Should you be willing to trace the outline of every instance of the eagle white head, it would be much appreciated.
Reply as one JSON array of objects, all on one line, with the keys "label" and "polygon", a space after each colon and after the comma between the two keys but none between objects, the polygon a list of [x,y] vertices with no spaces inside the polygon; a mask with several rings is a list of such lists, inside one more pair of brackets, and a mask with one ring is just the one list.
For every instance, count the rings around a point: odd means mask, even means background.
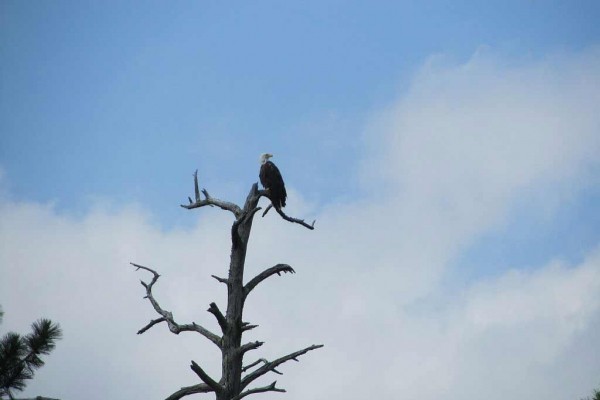
[{"label": "eagle white head", "polygon": [[261,165],[266,163],[269,159],[273,157],[273,155],[269,153],[263,153],[260,157],[260,163]]}]

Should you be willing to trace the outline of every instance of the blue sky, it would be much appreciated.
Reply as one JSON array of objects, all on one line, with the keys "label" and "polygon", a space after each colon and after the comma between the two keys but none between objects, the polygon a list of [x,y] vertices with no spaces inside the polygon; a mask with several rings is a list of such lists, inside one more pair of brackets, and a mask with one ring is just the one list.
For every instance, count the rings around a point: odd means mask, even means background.
[{"label": "blue sky", "polygon": [[557,51],[580,49],[595,43],[599,35],[597,2],[426,2],[306,2],[298,3],[266,2],[239,3],[223,6],[216,2],[180,2],[168,5],[162,2],[48,2],[43,4],[3,1],[0,26],[2,73],[0,161],[10,182],[12,194],[18,198],[56,202],[60,210],[84,209],[90,195],[144,203],[160,216],[161,224],[186,223],[173,205],[182,200],[191,171],[199,167],[208,183],[229,183],[232,195],[244,194],[233,189],[253,179],[256,155],[268,150],[283,162],[287,176],[324,204],[336,196],[356,195],[356,160],[364,154],[361,134],[370,111],[388,104],[407,86],[411,76],[429,55],[441,53],[458,61],[467,60],[479,46],[487,45],[517,60],[535,58]]},{"label": "blue sky", "polygon": [[[257,221],[250,264],[289,262],[299,271],[290,286],[268,289],[271,296],[285,296],[279,308],[264,296],[256,309],[265,337],[276,346],[282,337],[267,325],[283,328],[290,344],[294,338],[326,342],[329,353],[313,354],[316,363],[290,371],[288,398],[366,398],[374,393],[346,387],[369,365],[379,365],[377,372],[388,383],[379,387],[378,399],[402,392],[406,398],[478,399],[477,390],[497,389],[498,398],[581,398],[600,385],[600,359],[581,355],[600,354],[593,332],[600,326],[600,40],[600,4],[596,1],[526,1],[492,2],[311,1],[301,2],[88,2],[0,2],[0,268],[0,302],[6,314],[1,329],[23,330],[42,314],[62,322],[66,336],[28,394],[72,399],[91,378],[84,370],[71,380],[67,366],[84,356],[100,377],[97,398],[131,398],[132,384],[118,374],[129,367],[146,371],[148,397],[190,383],[184,350],[183,362],[166,347],[147,354],[147,346],[175,346],[169,336],[122,337],[152,316],[139,301],[135,278],[122,272],[129,261],[162,266],[173,281],[163,281],[165,295],[179,315],[197,318],[197,308],[182,293],[205,304],[190,282],[204,282],[228,256],[226,233],[230,221],[213,209],[191,213],[178,207],[193,192],[192,173],[198,168],[201,183],[212,195],[240,203],[258,176],[258,155],[271,152],[289,187],[288,212],[318,222],[315,233],[299,232],[271,215]],[[325,397],[312,397],[301,381],[341,363],[347,366],[332,382],[317,384]],[[344,355],[364,336],[377,343],[348,360]],[[82,324],[105,333],[93,338],[99,350],[89,353]],[[315,297],[305,300],[288,295],[308,285]],[[24,301],[21,294],[28,285],[35,285],[40,297]],[[102,349],[119,348],[120,359],[106,361]],[[327,329],[293,328],[305,318]],[[532,378],[525,386],[510,384],[520,372]],[[322,306],[336,324],[308,312]],[[398,353],[384,357],[393,337]],[[87,299],[74,310],[69,308],[83,293]],[[347,324],[356,327],[352,334],[335,328]],[[201,266],[193,270],[184,267],[199,259]],[[153,361],[171,372],[164,377]],[[521,358],[505,357],[516,349]],[[495,340],[507,344],[492,350]]]}]

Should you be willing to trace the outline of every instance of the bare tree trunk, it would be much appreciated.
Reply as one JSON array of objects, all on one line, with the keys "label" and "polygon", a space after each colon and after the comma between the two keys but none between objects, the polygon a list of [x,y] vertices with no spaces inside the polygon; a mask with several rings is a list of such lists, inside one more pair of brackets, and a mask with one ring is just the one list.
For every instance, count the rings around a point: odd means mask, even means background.
[{"label": "bare tree trunk", "polygon": [[[166,399],[176,400],[191,394],[215,392],[217,400],[239,400],[251,394],[271,391],[278,392],[286,391],[276,387],[274,382],[267,386],[245,390],[250,383],[269,372],[281,374],[276,368],[289,360],[293,360],[309,351],[322,347],[322,345],[313,345],[270,362],[262,358],[244,367],[243,360],[245,353],[259,347],[264,343],[258,341],[242,344],[242,333],[256,327],[242,320],[244,303],[249,293],[262,281],[275,274],[296,272],[289,266],[284,264],[278,264],[262,272],[244,285],[244,269],[247,249],[254,216],[259,209],[258,202],[262,196],[268,197],[268,192],[258,190],[258,184],[253,185],[244,205],[243,209],[232,203],[213,198],[205,190],[201,190],[206,199],[201,199],[196,173],[194,177],[195,189],[195,202],[190,199],[190,204],[181,206],[190,209],[206,206],[216,206],[233,213],[236,219],[231,228],[231,237],[232,243],[228,279],[212,276],[220,282],[226,284],[228,293],[226,314],[224,316],[214,301],[207,310],[214,315],[221,329],[221,337],[194,322],[187,324],[177,324],[172,313],[163,309],[153,297],[152,288],[160,276],[154,269],[131,263],[136,267],[151,272],[154,276],[150,283],[141,282],[146,289],[146,296],[156,311],[161,317],[151,321],[137,333],[141,334],[155,325],[166,322],[170,331],[176,334],[189,331],[200,333],[220,348],[222,355],[222,376],[218,381],[210,377],[199,365],[192,361],[190,367],[203,383],[181,388]],[[299,219],[289,217],[280,210],[276,210],[284,220],[301,225],[309,229],[314,229],[314,222],[310,225]]]},{"label": "bare tree trunk", "polygon": [[241,381],[243,354],[241,350],[242,328],[242,317],[245,298],[244,294],[243,277],[246,253],[254,215],[248,215],[256,208],[260,197],[255,193],[256,187],[254,185],[243,209],[244,215],[240,218],[241,222],[232,225],[232,244],[229,273],[227,286],[228,294],[228,303],[226,315],[227,327],[227,332],[224,332],[222,354],[222,377],[224,390],[221,394],[217,394],[217,400],[229,400],[241,393]]}]

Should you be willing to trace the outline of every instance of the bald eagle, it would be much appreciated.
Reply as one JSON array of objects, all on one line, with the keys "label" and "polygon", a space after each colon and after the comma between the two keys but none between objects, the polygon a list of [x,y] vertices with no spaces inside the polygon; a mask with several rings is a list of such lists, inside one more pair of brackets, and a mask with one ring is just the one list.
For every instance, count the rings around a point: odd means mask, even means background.
[{"label": "bald eagle", "polygon": [[274,207],[277,209],[285,208],[287,195],[283,179],[279,170],[275,164],[268,159],[274,156],[271,154],[266,153],[261,155],[260,160],[261,165],[259,175],[261,183],[265,189],[269,191],[269,196]]}]

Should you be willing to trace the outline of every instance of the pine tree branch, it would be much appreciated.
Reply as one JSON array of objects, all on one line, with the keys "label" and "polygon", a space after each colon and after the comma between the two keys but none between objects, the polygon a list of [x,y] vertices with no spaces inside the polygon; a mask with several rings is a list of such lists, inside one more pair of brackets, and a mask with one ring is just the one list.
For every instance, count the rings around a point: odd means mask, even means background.
[{"label": "pine tree branch", "polygon": [[202,383],[203,384],[192,385],[194,386],[183,387],[179,390],[175,392],[164,400],[178,400],[186,396],[194,394],[203,393],[207,393],[214,392],[214,390],[206,384]]},{"label": "pine tree branch", "polygon": [[174,318],[172,313],[163,309],[155,299],[152,292],[152,288],[160,276],[156,271],[150,268],[133,263],[129,263],[138,269],[143,269],[152,273],[153,275],[152,281],[148,284],[143,281],[140,282],[146,288],[146,294],[145,298],[148,298],[156,312],[163,317],[152,321],[139,331],[138,334],[142,333],[160,322],[166,321],[169,329],[172,333],[177,334],[188,331],[199,333],[221,348],[221,338],[207,329],[193,322],[190,324],[185,324],[181,325],[175,322]]},{"label": "pine tree branch", "polygon": [[317,349],[323,347],[323,345],[313,345],[306,348],[287,355],[279,358],[271,362],[266,363],[262,366],[254,371],[245,376],[241,381],[241,385],[242,389],[248,386],[252,382],[263,375],[267,373],[272,371],[280,365],[290,360],[298,361],[296,358],[312,350]]},{"label": "pine tree branch", "polygon": [[42,355],[47,355],[55,348],[56,340],[59,340],[62,336],[62,332],[58,324],[53,324],[51,320],[42,318],[36,321],[32,324],[32,332],[24,337],[24,341],[30,351],[22,360],[30,371],[43,366],[45,362],[39,357]]},{"label": "pine tree branch", "polygon": [[275,274],[280,275],[283,273],[295,273],[293,268],[286,264],[278,264],[273,267],[267,269],[259,274],[247,283],[244,287],[244,297],[246,297],[250,292],[255,287],[264,280],[271,276]]},{"label": "pine tree branch", "polygon": [[25,381],[33,378],[33,371],[28,368],[23,360],[28,355],[28,348],[23,338],[19,334],[12,332],[7,332],[0,340],[0,358],[2,370],[0,376],[0,396],[6,395],[12,400],[12,390],[22,391],[25,387]]},{"label": "pine tree branch", "polygon": [[206,189],[202,189],[202,194],[204,194],[205,198],[203,201],[201,198],[198,184],[197,169],[194,174],[195,201],[188,197],[190,203],[186,205],[182,204],[181,207],[188,209],[192,209],[201,207],[209,205],[210,206],[217,206],[224,210],[230,211],[234,214],[236,218],[239,218],[242,213],[240,207],[233,203],[214,198],[210,196]]},{"label": "pine tree branch", "polygon": [[223,390],[223,387],[217,382],[208,375],[197,363],[192,360],[190,367],[200,378],[200,379],[216,392],[219,393]]},{"label": "pine tree branch", "polygon": [[275,392],[286,392],[286,390],[284,389],[276,388],[275,386],[277,382],[275,380],[273,383],[267,386],[251,389],[241,393],[238,395],[232,398],[232,400],[239,400],[251,394],[266,392],[272,391]]},{"label": "pine tree branch", "polygon": [[26,381],[33,378],[35,370],[42,367],[44,363],[40,356],[49,354],[55,347],[57,341],[62,337],[62,332],[58,324],[53,324],[51,320],[47,319],[39,319],[32,324],[32,332],[24,336],[11,332],[4,335],[0,340],[0,398],[5,395],[12,399],[14,398],[13,391],[21,391],[25,389]]}]

